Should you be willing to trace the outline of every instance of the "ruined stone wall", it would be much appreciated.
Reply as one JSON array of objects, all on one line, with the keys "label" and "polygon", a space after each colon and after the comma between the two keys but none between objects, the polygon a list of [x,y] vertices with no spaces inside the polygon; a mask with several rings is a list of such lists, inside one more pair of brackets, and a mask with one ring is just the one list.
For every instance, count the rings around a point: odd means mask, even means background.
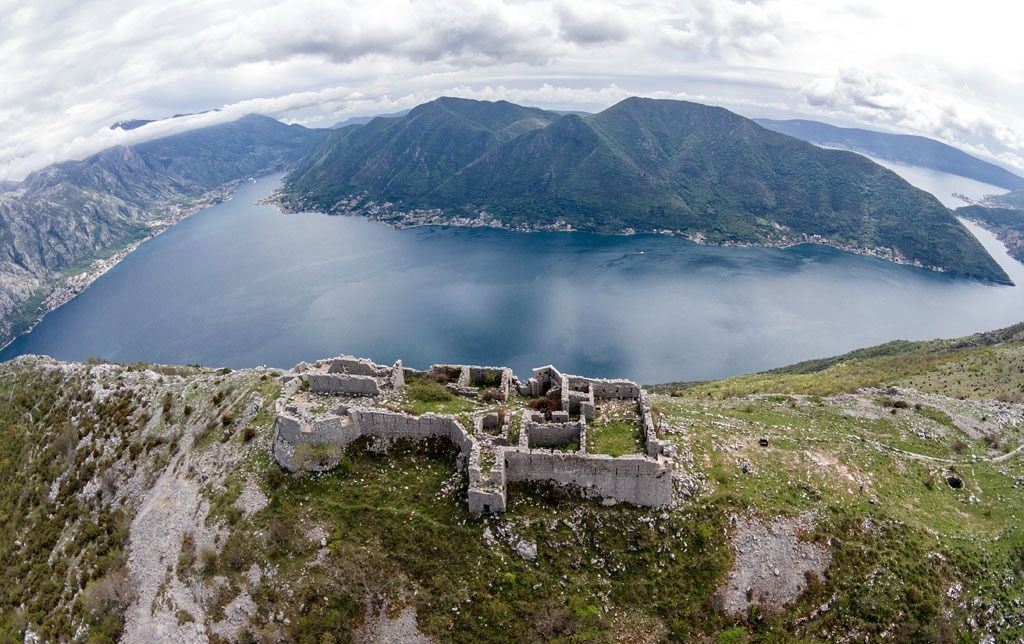
[{"label": "ruined stone wall", "polygon": [[312,446],[329,445],[344,447],[359,437],[360,433],[350,418],[334,414],[308,415],[293,407],[278,408],[276,420],[276,431],[272,448],[275,456],[282,466],[292,469],[294,464],[292,460],[296,447],[300,445],[308,445]]},{"label": "ruined stone wall", "polygon": [[[657,507],[671,502],[671,465],[641,456],[614,457],[538,449],[489,446],[494,452],[494,462],[485,473],[481,467],[480,445],[454,418],[429,414],[417,417],[395,412],[350,408],[347,416],[330,414],[305,416],[294,407],[279,408],[273,453],[285,467],[292,467],[291,459],[297,445],[329,445],[346,446],[360,436],[372,436],[389,442],[401,439],[421,440],[436,437],[448,438],[466,458],[469,477],[468,504],[472,512],[499,512],[505,510],[507,481],[550,481],[557,484],[578,487],[592,494],[638,505]],[[585,439],[585,422],[560,424],[533,424],[537,436],[553,437],[566,441],[566,429],[575,428],[568,441]]]},{"label": "ruined stone wall", "polygon": [[462,378],[463,370],[461,365],[437,364],[431,366],[427,372],[429,376],[436,379],[441,378],[448,382],[461,384]]},{"label": "ruined stone wall", "polygon": [[530,421],[524,427],[527,437],[527,447],[532,448],[547,448],[562,447],[574,442],[580,443],[582,436],[582,422],[549,423],[537,423]]},{"label": "ruined stone wall", "polygon": [[479,513],[504,512],[506,508],[506,471],[504,453],[504,448],[497,448],[494,457],[494,462],[486,473],[481,472],[483,468],[480,452],[481,447],[477,444],[473,448],[468,465],[469,486],[467,492],[468,509],[472,512]]},{"label": "ruined stone wall", "polygon": [[538,396],[543,394],[553,387],[562,385],[562,374],[552,364],[547,366],[534,369],[532,377],[520,388],[520,393],[526,396]]},{"label": "ruined stone wall", "polygon": [[575,415],[582,416],[590,420],[593,418],[596,408],[593,392],[589,387],[584,391],[573,389],[563,390],[563,402],[568,395],[568,404],[563,403],[563,409],[570,414]]},{"label": "ruined stone wall", "polygon": [[336,374],[341,373],[354,375],[369,376],[375,377],[385,375],[387,368],[379,365],[367,359],[356,358],[349,356],[341,356],[331,360],[328,369],[328,373]]},{"label": "ruined stone wall", "polygon": [[652,458],[661,455],[669,457],[674,456],[676,452],[676,448],[673,443],[658,438],[655,424],[653,419],[653,415],[646,392],[641,391],[638,397],[638,405],[641,418],[645,453]]},{"label": "ruined stone wall", "polygon": [[404,387],[405,383],[405,371],[401,360],[397,360],[391,368],[391,386],[395,389],[400,389]]},{"label": "ruined stone wall", "polygon": [[585,455],[545,450],[507,450],[505,454],[507,481],[549,481],[561,485],[578,487],[595,495],[642,506],[659,507],[669,505],[672,499],[672,478],[670,465],[640,456],[615,457],[596,455]]},{"label": "ruined stone wall", "polygon": [[603,399],[633,399],[639,396],[641,389],[636,383],[628,380],[619,380],[584,378],[577,376],[570,376],[570,388],[575,384],[585,382],[589,384],[594,398],[598,400]]},{"label": "ruined stone wall", "polygon": [[491,386],[501,391],[505,399],[509,396],[513,375],[511,369],[504,367],[488,367],[472,365],[468,365],[464,367],[465,377],[469,386],[482,386],[486,385]]},{"label": "ruined stone wall", "polygon": [[[660,507],[671,503],[672,481],[670,459],[674,446],[658,439],[647,397],[636,384],[625,380],[587,379],[564,375],[552,366],[536,370],[525,388],[534,395],[551,390],[560,391],[564,411],[552,412],[553,423],[529,410],[522,411],[518,446],[505,446],[512,416],[505,417],[500,436],[480,431],[479,440],[472,433],[483,429],[484,423],[497,424],[497,418],[480,418],[476,428],[464,428],[454,417],[429,414],[417,417],[402,413],[340,404],[330,413],[312,413],[308,407],[286,403],[305,378],[312,392],[375,395],[383,388],[404,386],[405,371],[400,360],[392,367],[382,367],[366,360],[343,357],[334,359],[324,372],[325,363],[301,365],[292,371],[275,406],[278,413],[273,452],[280,463],[290,469],[297,445],[328,445],[344,447],[363,435],[389,442],[404,439],[446,438],[458,447],[469,476],[468,505],[472,512],[502,512],[506,506],[506,485],[508,481],[546,481],[581,489],[590,494],[644,506]],[[618,457],[586,454],[586,418],[581,408],[596,398],[636,399],[640,414],[647,457],[638,455]],[[464,386],[480,385],[496,368],[456,365],[434,365],[431,373],[443,373]],[[500,368],[502,389],[506,394],[513,381],[510,369]],[[581,420],[568,423],[567,407],[580,407]],[[547,449],[578,442],[581,450],[573,453]]]},{"label": "ruined stone wall", "polygon": [[379,394],[379,387],[375,378],[370,376],[329,373],[309,373],[306,377],[309,383],[310,389],[313,393],[336,394],[351,394],[372,396]]},{"label": "ruined stone wall", "polygon": [[[401,439],[420,440],[435,437],[450,438],[462,451],[472,443],[464,429],[453,418],[431,414],[426,414],[417,417],[401,413],[374,410],[352,409],[348,412],[361,435],[372,436],[391,441]],[[465,441],[460,440],[462,436],[466,437]]]}]

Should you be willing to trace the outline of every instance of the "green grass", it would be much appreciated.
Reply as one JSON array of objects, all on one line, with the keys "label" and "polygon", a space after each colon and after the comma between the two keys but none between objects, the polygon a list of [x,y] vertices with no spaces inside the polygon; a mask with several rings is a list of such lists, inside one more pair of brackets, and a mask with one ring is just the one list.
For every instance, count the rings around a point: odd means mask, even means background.
[{"label": "green grass", "polygon": [[[704,609],[731,555],[723,542],[706,538],[724,529],[724,515],[710,508],[687,510],[664,520],[658,512],[629,507],[605,508],[553,489],[512,488],[508,513],[485,519],[467,513],[463,485],[450,487],[456,453],[446,441],[417,446],[400,444],[388,455],[372,455],[355,446],[337,470],[312,479],[279,478],[267,510],[235,527],[237,532],[263,529],[273,535],[264,546],[256,539],[234,577],[243,575],[250,561],[270,562],[279,572],[253,596],[262,615],[280,610],[291,619],[289,625],[260,625],[256,628],[275,628],[288,641],[317,641],[324,633],[350,630],[361,622],[363,598],[369,593],[412,602],[418,612],[418,627],[439,641],[615,641],[643,628],[653,618],[677,639],[728,626],[722,616]],[[501,525],[537,543],[539,557],[535,563],[521,559],[508,544],[488,545],[482,537],[484,527]],[[327,556],[316,556],[316,547],[301,535],[312,525],[322,526],[329,535]],[[575,526],[553,520],[574,515]],[[635,597],[646,598],[640,609]],[[295,594],[282,592],[286,584]]]},{"label": "green grass", "polygon": [[915,411],[922,416],[948,428],[956,430],[958,429],[952,419],[947,413],[929,406],[921,406],[919,407],[915,407]]},{"label": "green grass", "polygon": [[440,414],[457,415],[467,412],[475,411],[480,405],[475,401],[456,396],[442,384],[425,376],[413,376],[406,379],[405,394],[408,404],[403,406],[404,410],[415,415],[419,415],[430,412]]},{"label": "green grass", "polygon": [[478,409],[478,405],[471,401],[463,398],[454,397],[450,400],[442,401],[412,401],[404,409],[414,415],[421,415],[425,413],[431,413],[451,415],[459,415],[463,413],[475,411]]},{"label": "green grass", "polygon": [[898,341],[831,358],[810,361],[763,373],[742,375],[715,382],[681,383],[674,389],[677,395],[693,398],[712,397],[721,399],[759,393],[781,393],[825,396],[854,391],[866,387],[902,386],[957,398],[996,399],[1012,402],[1024,402],[1024,343],[1017,339],[1024,327],[1018,325],[1003,330],[956,339],[919,342]]},{"label": "green grass", "polygon": [[617,421],[587,426],[587,447],[588,453],[599,454],[606,454],[612,456],[620,456],[626,454],[640,453],[642,449],[638,425],[634,423]]}]

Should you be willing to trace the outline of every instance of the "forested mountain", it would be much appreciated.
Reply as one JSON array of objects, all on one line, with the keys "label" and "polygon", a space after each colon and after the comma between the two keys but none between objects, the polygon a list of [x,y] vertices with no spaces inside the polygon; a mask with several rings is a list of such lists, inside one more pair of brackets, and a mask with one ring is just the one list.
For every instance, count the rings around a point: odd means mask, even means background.
[{"label": "forested mountain", "polygon": [[1007,276],[976,240],[933,196],[913,187],[896,174],[855,153],[821,148],[772,131],[725,109],[686,102],[630,98],[592,116],[566,115],[506,103],[444,98],[419,106],[403,117],[380,119],[338,130],[289,175],[280,200],[291,209],[309,208],[329,212],[362,212],[383,218],[410,217],[415,209],[440,212],[430,221],[445,221],[455,217],[482,218],[501,225],[525,229],[564,227],[602,232],[670,231],[715,243],[784,244],[814,240],[996,282],[1008,282]]},{"label": "forested mountain", "polygon": [[958,208],[956,212],[959,216],[976,221],[992,231],[1006,246],[1009,254],[1024,263],[1024,210],[1013,208],[991,207],[979,205],[972,205]]}]

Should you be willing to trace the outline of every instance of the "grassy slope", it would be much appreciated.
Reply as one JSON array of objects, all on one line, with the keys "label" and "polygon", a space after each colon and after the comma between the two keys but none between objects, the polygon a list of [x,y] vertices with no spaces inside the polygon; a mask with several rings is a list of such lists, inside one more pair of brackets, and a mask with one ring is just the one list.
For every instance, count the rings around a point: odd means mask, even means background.
[{"label": "grassy slope", "polygon": [[[898,343],[763,374],[691,387],[674,396],[653,396],[656,419],[670,429],[662,435],[678,444],[697,492],[669,511],[603,506],[554,491],[512,488],[508,513],[487,519],[468,514],[454,452],[445,444],[400,447],[387,456],[352,448],[338,469],[320,476],[295,478],[270,463],[261,449],[248,456],[270,504],[247,518],[232,508],[243,486],[234,477],[210,487],[211,523],[223,526],[225,537],[215,553],[177,572],[212,590],[205,609],[214,616],[244,587],[254,562],[275,572],[252,592],[257,617],[242,635],[267,641],[347,641],[365,615],[368,596],[417,608],[419,629],[441,641],[763,641],[879,637],[884,631],[892,640],[973,641],[991,632],[1009,641],[1024,634],[1015,602],[1024,601],[1024,467],[1019,456],[991,461],[1022,442],[1021,428],[1006,419],[1010,405],[931,396],[920,410],[896,407],[880,394],[826,396],[871,384],[916,384],[921,390],[955,394],[966,388],[977,399],[1012,392],[1021,380],[1016,328],[952,341]],[[52,479],[66,469],[63,453],[90,454],[90,443],[71,453],[55,427],[65,427],[76,402],[80,389],[29,362],[0,364],[0,398],[16,401],[10,411],[0,409],[0,429],[11,448],[0,466],[5,517],[0,550],[9,578],[32,581],[6,587],[0,607],[1,634],[15,639],[26,622],[49,636],[74,632],[84,615],[79,588],[117,572],[122,563],[127,506],[101,515],[88,494],[60,515],[43,499]],[[829,546],[834,563],[796,603],[775,615],[726,616],[714,609],[713,594],[732,562],[730,514],[753,514],[766,519],[808,511],[817,517],[813,538]],[[110,414],[115,440],[102,454],[130,459],[136,443],[140,468],[158,468],[173,439],[146,447],[144,436],[172,435],[183,411],[176,402],[170,420],[141,421],[139,409],[160,417],[161,383],[123,395],[131,407]],[[240,391],[268,386],[252,373],[183,375],[202,386],[189,389],[198,431],[227,412],[212,401],[230,384]],[[984,414],[1001,435],[1000,448],[956,425],[971,414]],[[84,578],[68,586],[66,555],[82,552]],[[513,547],[519,538],[536,542],[538,560],[524,561]],[[46,564],[58,532],[75,548],[58,549],[58,566]],[[270,414],[262,412],[253,423],[263,439],[271,430]],[[943,479],[955,470],[965,487],[953,491]],[[94,620],[92,633],[100,640],[107,627]],[[323,529],[328,546],[307,534]],[[202,450],[224,429],[196,443]],[[245,449],[237,430],[227,438]],[[794,394],[749,395],[773,389]],[[265,620],[278,612],[288,621]],[[89,476],[78,467],[75,481]],[[97,437],[113,430],[92,428]]]},{"label": "grassy slope", "polygon": [[684,393],[689,396],[712,396],[725,397],[768,392],[825,395],[855,391],[863,387],[907,386],[956,398],[992,398],[1020,403],[1024,385],[1024,323],[1002,329],[959,338],[915,342],[895,341],[833,357],[812,360],[757,374],[749,374],[712,382],[668,383],[651,387],[656,391]]},{"label": "grassy slope", "polygon": [[[257,390],[268,398],[278,385],[253,371],[228,374],[190,367],[150,367],[151,379],[141,366],[66,366],[30,357],[0,364],[0,430],[5,448],[0,452],[0,532],[0,564],[7,579],[22,581],[0,587],[0,641],[20,640],[21,630],[28,626],[45,641],[66,639],[85,623],[94,642],[113,641],[123,626],[121,614],[131,596],[131,584],[124,582],[128,528],[137,504],[123,491],[137,485],[148,488],[176,453],[186,431],[195,435],[200,444],[223,438],[243,443],[241,432],[231,425],[239,397]],[[269,430],[271,414],[264,412],[257,419]]]}]

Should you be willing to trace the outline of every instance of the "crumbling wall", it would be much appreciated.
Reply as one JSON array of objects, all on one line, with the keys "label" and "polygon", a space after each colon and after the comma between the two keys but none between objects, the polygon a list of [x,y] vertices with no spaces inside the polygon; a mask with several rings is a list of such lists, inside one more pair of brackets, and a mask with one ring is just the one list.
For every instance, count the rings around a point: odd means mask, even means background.
[{"label": "crumbling wall", "polygon": [[575,442],[580,445],[582,434],[582,422],[546,423],[537,423],[530,420],[523,428],[527,436],[527,447],[532,448],[554,448],[563,447]]},{"label": "crumbling wall", "polygon": [[595,399],[633,399],[639,396],[641,389],[638,384],[628,380],[588,379],[581,379],[586,380],[590,385],[593,395]]},{"label": "crumbling wall", "polygon": [[661,462],[638,455],[617,457],[578,454],[544,450],[507,450],[505,454],[507,481],[548,481],[561,485],[577,487],[597,496],[649,507],[661,507],[671,503],[672,495],[671,466],[666,462]]},{"label": "crumbling wall", "polygon": [[405,369],[403,368],[403,364],[401,360],[397,360],[391,368],[391,386],[395,389],[400,389],[404,387],[405,383]]},{"label": "crumbling wall", "polygon": [[503,399],[507,399],[509,394],[513,376],[511,369],[504,367],[489,367],[473,365],[468,365],[464,367],[463,375],[467,385],[476,387],[485,386],[493,387],[502,393]]},{"label": "crumbling wall", "polygon": [[294,467],[293,458],[296,446],[307,445],[313,446],[328,445],[344,447],[360,436],[360,432],[349,417],[335,414],[307,414],[293,406],[278,407],[276,421],[276,431],[272,448],[275,456],[281,465],[289,469]]},{"label": "crumbling wall", "polygon": [[656,457],[660,455],[669,457],[674,456],[676,452],[676,448],[673,443],[658,438],[651,408],[648,401],[646,392],[641,391],[638,397],[638,404],[642,425],[642,434],[644,442],[644,449],[646,454],[651,457]]},{"label": "crumbling wall", "polygon": [[336,394],[351,394],[371,396],[377,395],[380,391],[376,378],[371,376],[330,373],[309,373],[306,377],[309,383],[310,389],[313,393]]},{"label": "crumbling wall", "polygon": [[471,512],[482,513],[503,512],[506,508],[506,471],[504,453],[504,448],[498,447],[494,448],[494,462],[485,474],[482,470],[481,446],[477,444],[473,448],[468,465],[469,486],[467,492],[467,500],[468,508]]},{"label": "crumbling wall", "polygon": [[461,365],[435,364],[430,367],[427,373],[430,377],[439,381],[461,384],[463,370]]},{"label": "crumbling wall", "polygon": [[521,383],[519,390],[522,395],[533,397],[544,395],[548,393],[553,388],[561,386],[563,376],[553,365],[548,365],[540,368],[533,369],[532,376],[525,383]]},{"label": "crumbling wall", "polygon": [[376,377],[386,375],[387,368],[379,365],[367,359],[357,358],[350,356],[341,356],[331,359],[327,372],[334,374],[345,374]]},{"label": "crumbling wall", "polygon": [[[442,437],[453,441],[461,449],[469,445],[468,433],[452,418],[428,413],[421,416],[413,416],[402,413],[361,409],[353,409],[349,412],[361,435],[377,437],[389,441],[403,439],[422,440],[427,438]],[[468,437],[466,442],[459,440],[462,435]]]}]

